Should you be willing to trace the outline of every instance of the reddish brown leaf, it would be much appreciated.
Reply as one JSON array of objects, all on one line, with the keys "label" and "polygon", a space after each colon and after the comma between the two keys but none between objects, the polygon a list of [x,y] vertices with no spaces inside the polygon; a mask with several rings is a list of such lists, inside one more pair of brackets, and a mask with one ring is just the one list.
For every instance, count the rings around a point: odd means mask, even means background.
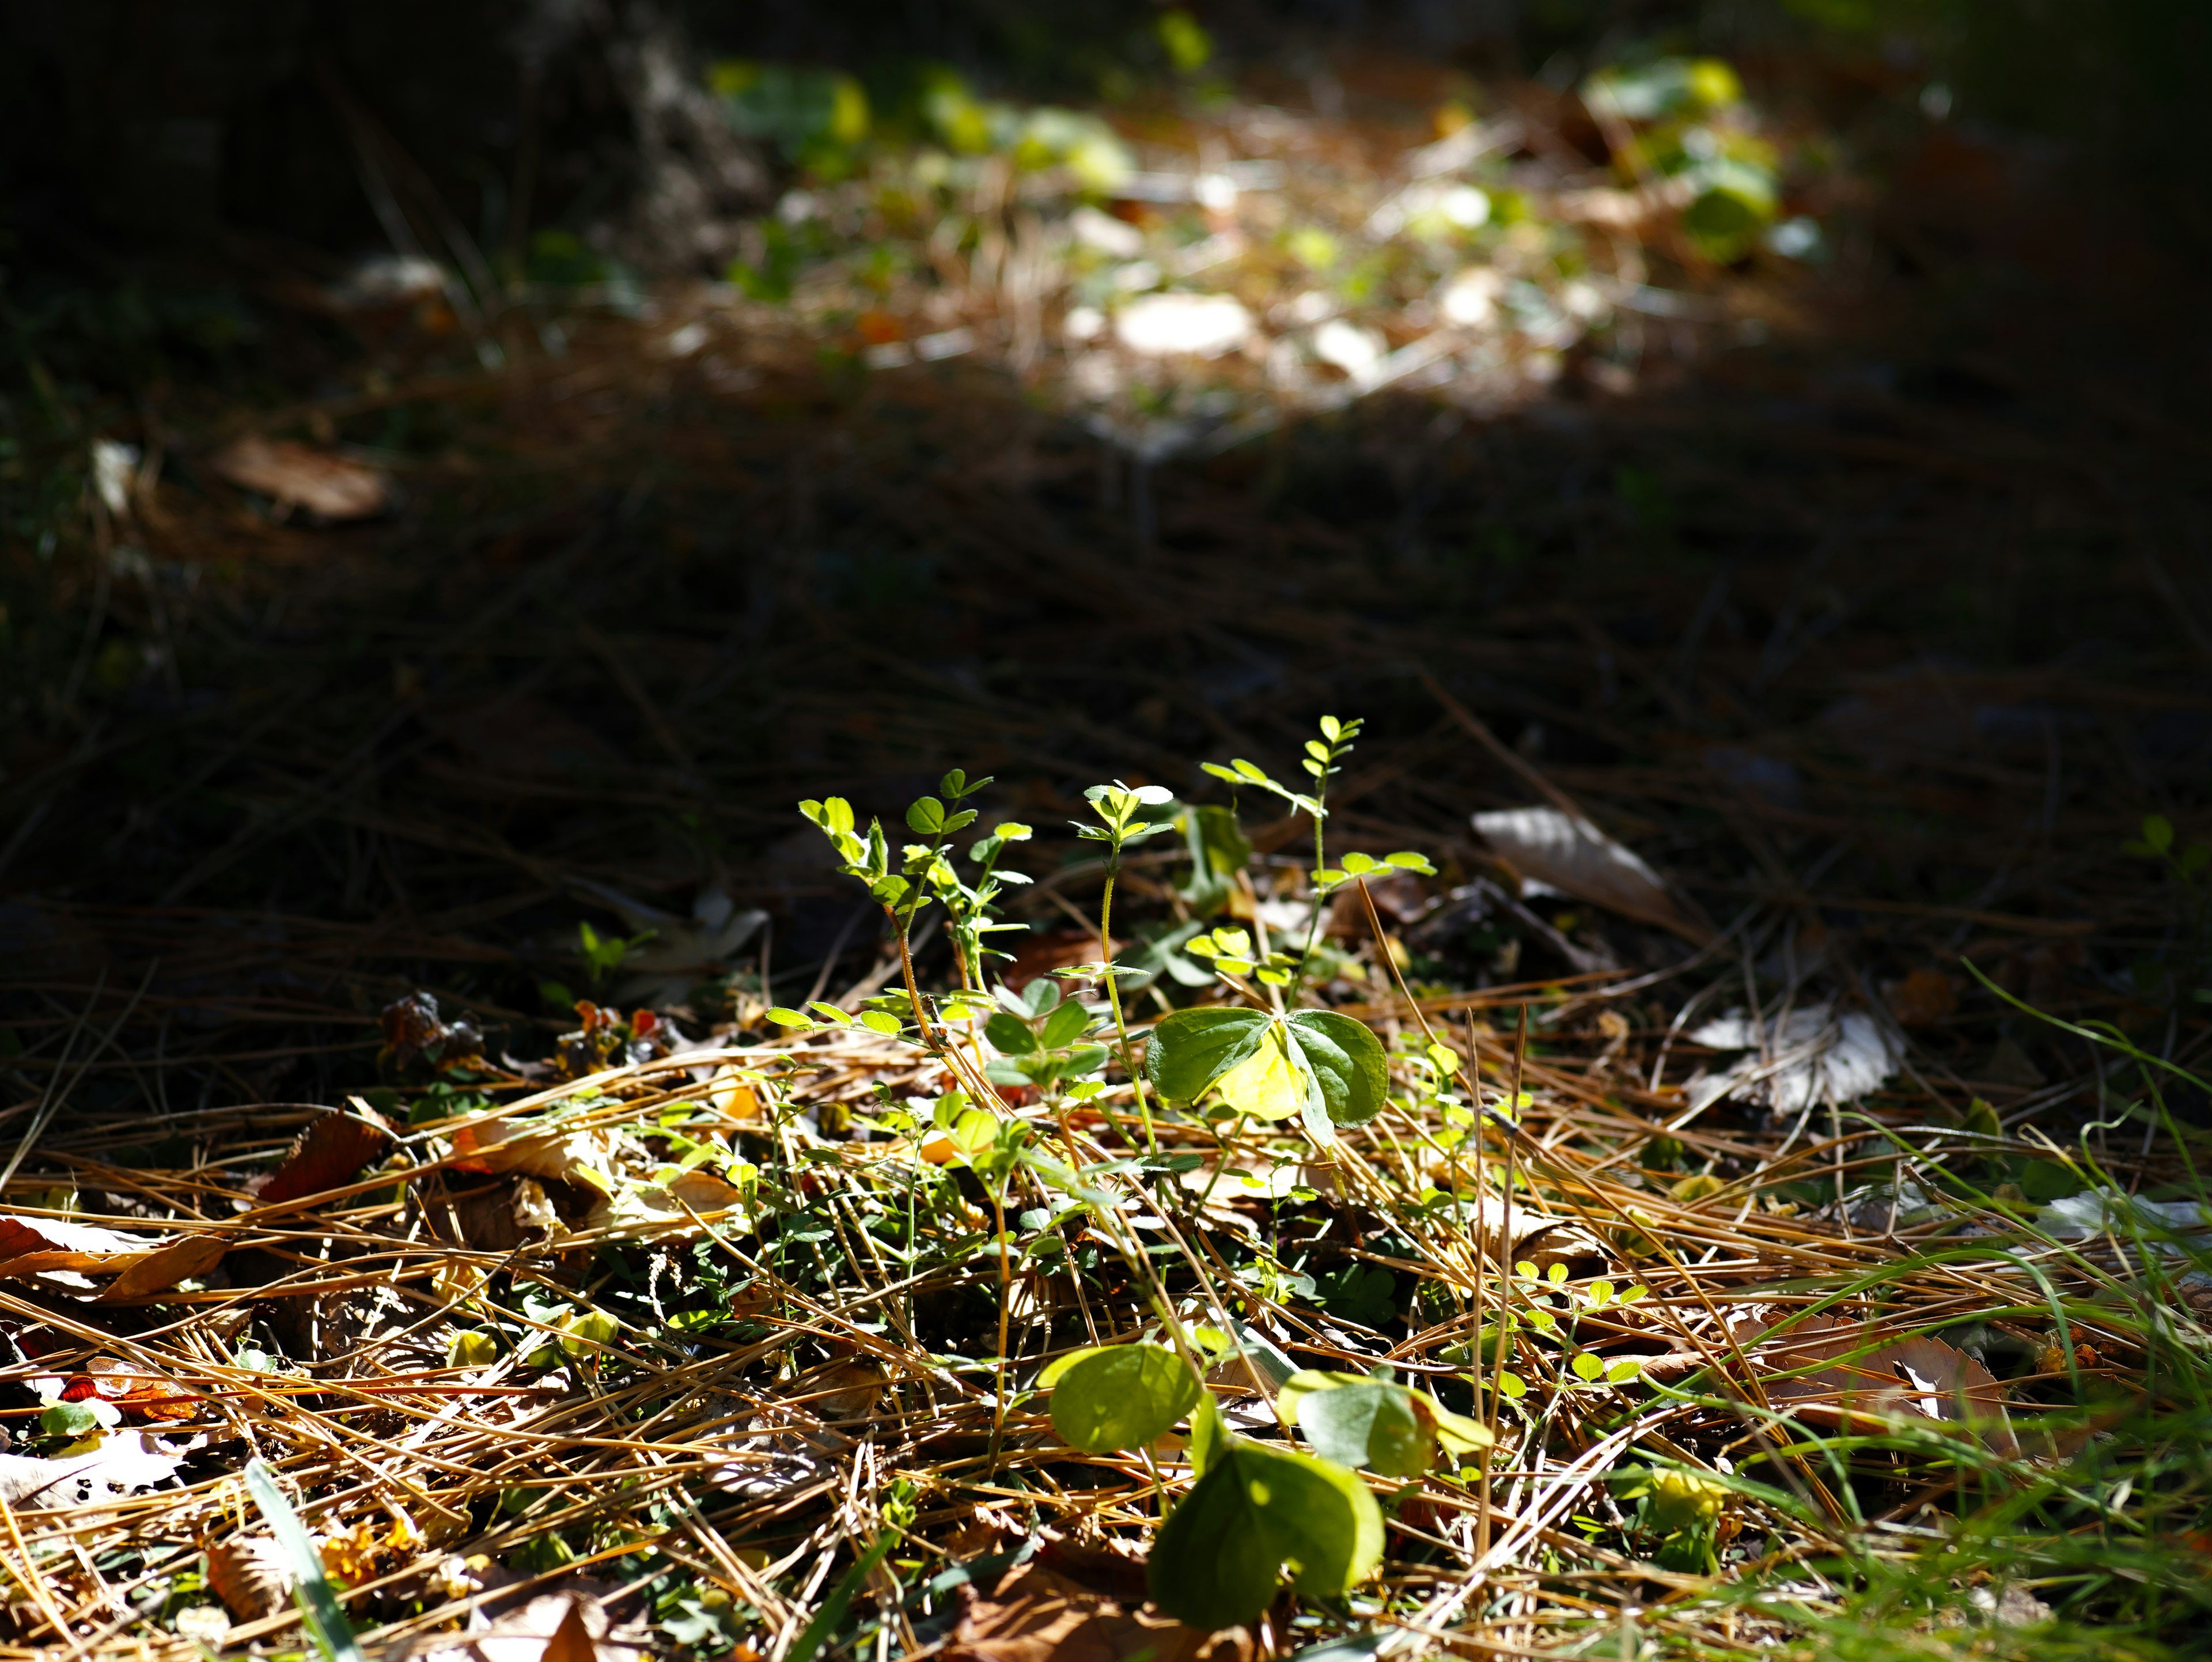
[{"label": "reddish brown leaf", "polygon": [[52,1219],[0,1214],[0,1276],[20,1276],[56,1270],[113,1273],[131,1267],[152,1255],[168,1242]]},{"label": "reddish brown leaf", "polygon": [[1907,1027],[1926,1026],[1954,1014],[1958,1007],[1957,990],[1950,977],[1940,970],[1925,966],[1915,969],[1899,982],[1887,988],[1887,1003],[1899,1024]]},{"label": "reddish brown leaf", "polygon": [[172,1378],[155,1370],[126,1360],[94,1356],[83,1373],[70,1379],[62,1394],[65,1400],[82,1400],[95,1395],[126,1411],[150,1420],[185,1420],[195,1416],[200,1399],[197,1394]]},{"label": "reddish brown leaf", "polygon": [[310,1123],[275,1169],[249,1185],[258,1205],[268,1206],[323,1192],[348,1184],[389,1148],[392,1136],[380,1118],[367,1109],[349,1112],[329,1111]]},{"label": "reddish brown leaf", "polygon": [[573,1598],[566,1613],[544,1647],[542,1662],[598,1662],[596,1647],[583,1616],[584,1600]]}]

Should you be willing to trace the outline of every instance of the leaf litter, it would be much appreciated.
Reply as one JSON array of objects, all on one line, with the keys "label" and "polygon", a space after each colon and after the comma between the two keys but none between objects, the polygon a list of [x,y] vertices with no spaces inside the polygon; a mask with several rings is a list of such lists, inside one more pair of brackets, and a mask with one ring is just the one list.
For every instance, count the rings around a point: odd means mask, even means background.
[{"label": "leaf litter", "polygon": [[[2079,1491],[2130,1518],[2112,1466],[2171,1445],[2140,1385],[2202,1342],[2181,1139],[2148,1083],[2197,1064],[2203,1021],[2172,937],[2189,878],[2114,852],[2153,780],[2160,801],[2201,809],[2186,637],[2116,612],[2100,590],[2070,598],[2133,644],[2124,667],[2052,660],[1972,706],[1937,746],[1863,742],[1867,661],[1892,727],[1929,729],[1958,678],[1910,668],[1923,643],[1817,590],[1831,525],[1911,516],[1864,553],[1865,581],[1904,584],[1985,510],[1918,489],[1929,456],[1993,481],[2052,535],[2103,525],[2107,505],[2029,432],[1881,403],[1914,437],[1890,451],[1841,417],[1700,427],[1750,458],[1740,496],[1714,501],[1699,446],[1588,406],[1552,427],[1463,424],[1565,372],[1590,319],[1565,288],[1453,280],[1440,404],[1406,391],[1390,320],[1238,304],[1249,333],[1171,386],[1128,334],[1066,339],[1103,441],[962,376],[1029,301],[997,283],[855,396],[822,380],[811,322],[725,327],[727,298],[670,292],[653,317],[567,316],[566,354],[475,383],[502,397],[490,478],[425,457],[410,472],[466,551],[388,550],[392,573],[275,520],[245,527],[173,479],[119,496],[163,563],[251,548],[329,553],[289,592],[297,618],[357,625],[373,644],[303,665],[289,637],[228,629],[220,675],[265,726],[179,729],[178,768],[222,780],[234,820],[150,840],[132,883],[75,887],[65,756],[29,777],[62,806],[24,848],[46,883],[3,920],[27,951],[9,989],[10,1075],[32,1102],[66,1096],[9,1180],[0,1330],[17,1349],[3,1484],[40,1580],[9,1582],[23,1646],[185,1657],[224,1604],[240,1651],[294,1652],[293,1567],[255,1521],[240,1475],[258,1457],[278,1476],[347,1614],[380,1654],[709,1653],[1195,1643],[1150,1605],[1137,1558],[1204,1477],[1170,1430],[1139,1450],[1070,1448],[1037,1380],[1054,1360],[1095,1346],[1167,1342],[1141,1268],[1161,1265],[1228,1429],[1265,1488],[1269,1458],[1310,1446],[1275,1410],[1301,1370],[1364,1382],[1315,1411],[1330,1449],[1367,1457],[1378,1574],[1324,1604],[1291,1598],[1212,1640],[1217,1652],[1616,1641],[1630,1603],[1705,1652],[1792,1643],[1960,1513],[1990,1525],[2069,1621],[2133,1609],[2125,1584],[2188,1586],[2067,1546]],[[1192,874],[1140,849],[1125,856],[1108,948],[1173,1003],[1217,972],[1163,945],[1220,885],[1222,923],[1311,959],[1306,996],[1380,1035],[1387,1071],[1320,1142],[1275,1073],[1218,1114],[1201,1092],[1156,1109],[1149,1143],[1134,1077],[1070,1102],[1043,1066],[941,1111],[963,1076],[853,1019],[902,977],[867,910],[790,849],[801,794],[849,788],[895,816],[920,773],[986,763],[1042,824],[1140,766],[1198,805],[1230,800],[1201,754],[1295,758],[1314,709],[1365,708],[1376,717],[1329,804],[1340,856],[1419,845],[1435,879],[1342,888],[1318,905],[1303,874],[1309,825],[1239,788],[1253,859]],[[1073,840],[1039,838],[1013,911],[1026,971],[1092,962],[1101,929],[1066,928],[1098,868]],[[733,501],[799,551],[747,597],[689,552]],[[1255,527],[1241,462],[1148,474],[1243,421],[1279,433],[1277,519]],[[1506,142],[1490,121],[1436,171],[1399,145],[1387,188],[1361,195],[1413,219],[1451,219],[1413,188]],[[1340,447],[1405,490],[1383,535],[1318,488]],[[1620,546],[1589,579],[1533,594],[1517,574],[1567,513],[1575,545]],[[490,760],[449,736],[454,710],[529,687],[548,720],[501,729]],[[1711,604],[1685,539],[1789,546]],[[1425,1399],[1496,1439],[1486,1458],[1445,1461],[1418,1437]],[[312,916],[279,904],[276,875],[344,867],[347,900]],[[1078,1184],[996,1166],[1002,1126],[1059,1150]],[[1157,618],[1097,585],[1101,547],[1144,560]],[[1512,746],[1468,741],[1407,670],[1474,702]],[[2076,1026],[2110,1020],[2140,1056],[2037,1023],[1960,964]],[[1555,192],[1582,226],[1674,210]],[[2169,1465],[2174,1539],[2203,1525],[2198,1479]],[[1248,348],[1288,340],[1300,355],[1281,403]],[[1437,601],[1433,618],[1365,602],[1385,574]],[[1683,768],[1723,741],[1790,770]],[[1327,442],[1283,413],[1364,407]],[[941,935],[918,967],[928,991],[958,980]],[[1530,479],[1611,481],[1564,508]],[[757,719],[735,725],[702,687],[742,691]],[[766,1013],[792,1004],[825,1025],[779,1034]]]}]

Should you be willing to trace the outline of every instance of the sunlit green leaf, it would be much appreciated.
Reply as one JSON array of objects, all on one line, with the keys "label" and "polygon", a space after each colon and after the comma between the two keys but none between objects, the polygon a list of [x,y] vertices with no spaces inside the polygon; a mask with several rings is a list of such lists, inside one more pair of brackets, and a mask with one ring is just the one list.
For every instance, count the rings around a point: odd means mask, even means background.
[{"label": "sunlit green leaf", "polygon": [[1366,1577],[1380,1561],[1385,1539],[1382,1515],[1373,1495],[1354,1475],[1325,1460],[1233,1440],[1212,1457],[1199,1482],[1160,1527],[1147,1574],[1153,1598],[1162,1608],[1193,1627],[1211,1630],[1251,1622],[1272,1602],[1286,1571],[1296,1591],[1310,1596],[1334,1597]]},{"label": "sunlit green leaf", "polygon": [[1052,1391],[1051,1412],[1055,1432],[1070,1446],[1093,1453],[1140,1448],[1171,1429],[1197,1403],[1202,1387],[1180,1355],[1168,1347],[1145,1342],[1098,1348],[1061,1360],[1040,1376],[1040,1387]]}]

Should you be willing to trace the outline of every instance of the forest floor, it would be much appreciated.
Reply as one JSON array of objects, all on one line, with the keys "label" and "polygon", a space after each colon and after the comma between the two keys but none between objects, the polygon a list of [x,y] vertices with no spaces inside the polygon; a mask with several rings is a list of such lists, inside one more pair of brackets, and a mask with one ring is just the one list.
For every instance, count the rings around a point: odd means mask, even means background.
[{"label": "forest floor", "polygon": [[[1492,410],[1390,387],[1177,457],[1072,417],[990,353],[866,366],[688,290],[561,319],[561,348],[486,365],[404,332],[363,347],[351,385],[239,402],[185,385],[150,393],[70,613],[83,630],[1,779],[4,1406],[8,1654],[352,1653],[399,1655],[1117,1656],[2159,1654],[2193,1648],[2212,1549],[2212,1257],[2201,1180],[2212,975],[2212,617],[2203,527],[2206,444],[2147,309],[2156,257],[2094,239],[2003,146],[1947,138],[1863,218],[1855,265],[1776,287],[1759,334],[1720,313],[1637,383],[1584,363]],[[896,935],[797,803],[841,796],[894,829],[951,768],[986,776],[981,828],[1015,819],[998,1014],[915,1027]],[[1261,1089],[1140,1091],[1124,1064],[1172,1008],[1279,1008],[1280,994],[1184,950],[1216,925],[1309,953],[1289,1006],[1352,1017],[1382,1041],[1389,1092],[1322,1135]],[[207,461],[246,435],[373,457],[385,512],[325,524]],[[1242,837],[1194,811],[1114,868],[1121,1024],[1095,972],[1105,847],[1073,835],[1104,781],[1242,809]],[[1327,857],[1424,855],[1312,904],[1313,818],[1201,769],[1241,758],[1290,782],[1323,715],[1364,721],[1327,788]],[[1218,1406],[1182,1433],[1180,1386],[1136,1379],[1085,1424],[1037,1376],[1066,1352],[1147,1342],[1198,1357]],[[925,993],[962,980],[937,907],[919,916],[911,971]],[[1182,1515],[1195,1455],[1248,1488]],[[1334,1483],[1291,1518],[1266,1489],[1299,1470]],[[1298,1446],[1335,1464],[1243,1467]]]}]

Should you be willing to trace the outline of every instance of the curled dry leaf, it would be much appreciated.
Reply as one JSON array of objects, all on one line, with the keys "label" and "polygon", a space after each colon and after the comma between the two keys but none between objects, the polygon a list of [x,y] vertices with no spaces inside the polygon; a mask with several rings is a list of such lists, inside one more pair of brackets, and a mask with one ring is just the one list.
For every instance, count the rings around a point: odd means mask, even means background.
[{"label": "curled dry leaf", "polygon": [[234,1618],[241,1622],[256,1621],[274,1613],[290,1595],[295,1579],[289,1556],[271,1535],[240,1535],[210,1544],[206,1549],[208,1583]]},{"label": "curled dry leaf", "polygon": [[1673,895],[1659,875],[1640,857],[1586,820],[1554,807],[1529,807],[1481,813],[1472,816],[1473,826],[1502,860],[1523,879],[1533,879],[1574,898],[1702,943],[1710,934]]},{"label": "curled dry leaf", "polygon": [[360,462],[289,441],[272,441],[249,434],[231,442],[210,460],[214,471],[228,482],[292,508],[302,508],[329,521],[370,517],[384,510],[390,500],[390,483],[383,473]]},{"label": "curled dry leaf", "polygon": [[1832,1424],[1848,1429],[1856,1419],[1881,1422],[1901,1417],[1954,1423],[1974,1433],[1990,1451],[2010,1458],[2021,1452],[2007,1415],[2003,1389],[1984,1365],[1944,1341],[1923,1336],[1879,1344],[1878,1336],[1863,1324],[1828,1317],[1811,1317],[1769,1339],[1765,1324],[1740,1325],[1735,1340],[1753,1357],[1768,1403],[1809,1422]]},{"label": "curled dry leaf", "polygon": [[1903,1056],[1896,1039],[1872,1016],[1858,1012],[1840,1013],[1823,1001],[1759,1022],[1739,1010],[1701,1026],[1688,1035],[1692,1042],[1719,1050],[1747,1050],[1721,1074],[1692,1081],[1687,1090],[1691,1102],[1700,1109],[1726,1096],[1765,1103],[1775,1114],[1801,1114],[1814,1105],[1836,1105],[1856,1100],[1881,1086],[1896,1069]]},{"label": "curled dry leaf", "polygon": [[380,1117],[364,1107],[351,1113],[333,1111],[319,1116],[304,1129],[276,1167],[247,1185],[258,1205],[269,1206],[324,1192],[347,1184],[390,1148],[392,1134]]},{"label": "curled dry leaf", "polygon": [[542,1593],[520,1610],[501,1614],[487,1628],[470,1634],[433,1634],[418,1636],[399,1655],[443,1662],[647,1662],[644,1635],[611,1629],[599,1598],[613,1589],[578,1576],[562,1589]]},{"label": "curled dry leaf", "polygon": [[1249,1653],[1240,1629],[1216,1637],[1184,1626],[1149,1606],[1111,1598],[1050,1568],[1031,1562],[1010,1569],[991,1593],[969,1598],[945,1656],[951,1662],[1112,1662],[1142,1653],[1152,1662],[1196,1662],[1202,1657],[1222,1662]]},{"label": "curled dry leaf", "polygon": [[150,1433],[117,1431],[104,1435],[96,1449],[51,1459],[0,1453],[0,1504],[14,1507],[65,1507],[90,1505],[169,1482],[199,1439],[172,1446]]},{"label": "curled dry leaf", "polygon": [[585,1172],[605,1172],[612,1166],[615,1151],[614,1138],[606,1132],[562,1129],[495,1121],[460,1126],[453,1135],[455,1170],[489,1173],[518,1172],[532,1178],[569,1181]]},{"label": "curled dry leaf", "polygon": [[106,1229],[53,1219],[0,1215],[0,1277],[22,1276],[57,1270],[95,1273],[118,1273],[145,1260],[170,1243]]},{"label": "curled dry leaf", "polygon": [[159,1248],[123,1270],[102,1296],[104,1301],[124,1301],[163,1291],[207,1272],[223,1257],[229,1245],[226,1237],[209,1231],[185,1235]]},{"label": "curled dry leaf", "polygon": [[860,1356],[834,1362],[793,1379],[784,1394],[787,1399],[802,1402],[810,1411],[826,1422],[859,1418],[872,1411],[884,1388],[887,1376],[882,1365],[871,1357]]}]

